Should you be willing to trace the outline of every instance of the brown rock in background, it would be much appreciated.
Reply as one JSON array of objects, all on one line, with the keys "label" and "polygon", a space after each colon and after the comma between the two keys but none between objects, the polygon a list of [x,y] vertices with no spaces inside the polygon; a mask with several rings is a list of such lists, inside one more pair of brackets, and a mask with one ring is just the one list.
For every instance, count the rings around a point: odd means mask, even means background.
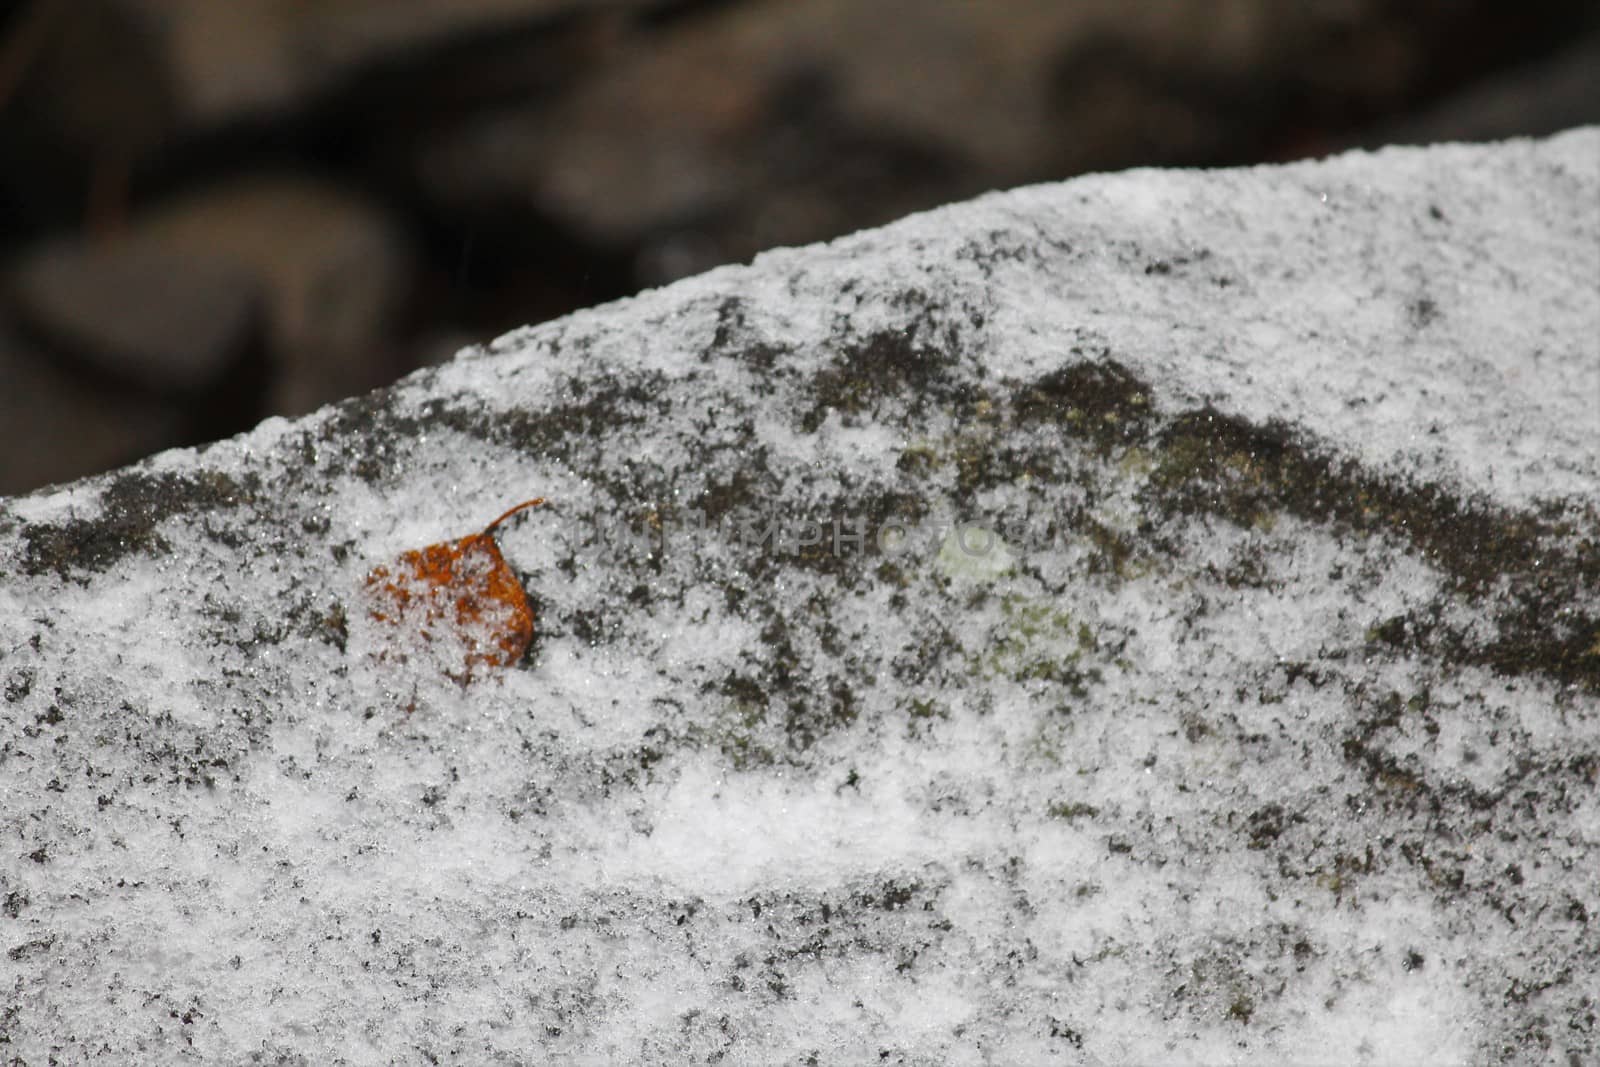
[{"label": "brown rock in background", "polygon": [[271,413],[293,415],[386,384],[405,369],[387,354],[395,347],[394,333],[409,290],[412,265],[404,236],[379,207],[345,189],[306,176],[260,175],[219,185],[154,208],[139,223],[144,238],[176,254],[222,258],[254,274],[265,288],[272,359],[266,407]]},{"label": "brown rock in background", "polygon": [[[238,431],[262,413],[293,414],[384,383],[452,346],[781,246],[826,239],[986,190],[1138,165],[1214,165],[1290,159],[1394,137],[1505,136],[1600,119],[1588,55],[1561,62],[1559,51],[1600,30],[1600,8],[1588,0],[1351,0],[1181,0],[1141,6],[1103,0],[328,0],[30,0],[0,11],[0,264],[14,271],[40,246],[100,247],[115,234],[192,264],[226,262],[262,287],[270,359],[257,400],[217,406],[216,434]],[[1514,70],[1522,80],[1509,88],[1470,90]],[[0,448],[21,431],[0,421]]]},{"label": "brown rock in background", "polygon": [[52,349],[72,356],[113,383],[124,383],[148,392],[192,399],[215,392],[229,376],[242,373],[241,364],[259,351],[261,285],[249,270],[211,254],[183,254],[146,239],[105,241],[66,240],[47,245],[26,258],[10,284],[11,303],[20,322]]},{"label": "brown rock in background", "polygon": [[80,477],[85,473],[121,466],[150,453],[185,443],[187,432],[184,415],[176,404],[120,389],[57,366],[48,353],[26,344],[0,323],[0,427],[0,495],[15,494]]},{"label": "brown rock in background", "polygon": [[1357,140],[1369,148],[1389,144],[1424,144],[1445,140],[1492,140],[1523,136],[1542,136],[1600,121],[1600,31],[1575,40],[1554,55],[1521,65],[1438,100],[1417,111],[1380,122]]},{"label": "brown rock in background", "polygon": [[[31,16],[51,23],[37,80],[55,93],[89,100],[97,117],[109,107],[138,108],[143,122],[159,111],[165,137],[302,109],[322,94],[380,65],[418,61],[432,51],[480,42],[485,37],[536,30],[564,19],[650,5],[641,0],[182,0],[34,0]],[[149,102],[161,98],[164,105],[153,110]]]},{"label": "brown rock in background", "polygon": [[9,21],[0,25],[0,159],[0,199],[14,206],[13,228],[30,234],[72,215],[102,228],[112,225],[124,210],[131,171],[168,142],[180,102],[174,97],[167,69],[146,45],[141,25],[110,0],[35,0],[16,6]]},{"label": "brown rock in background", "polygon": [[1486,5],[1345,0],[1338,4],[1290,5],[1243,0],[1133,7],[1108,0],[1063,4],[1039,0],[877,0],[814,0],[803,4],[725,4],[650,36],[636,35],[619,43],[609,60],[562,95],[465,117],[423,147],[415,159],[421,188],[447,214],[490,202],[550,220],[585,244],[633,259],[636,284],[653,284],[773,247],[823,239],[984,190],[1126,165],[1228,164],[1313,146],[1327,134],[1418,99],[1447,71],[1437,38],[1488,19]]}]

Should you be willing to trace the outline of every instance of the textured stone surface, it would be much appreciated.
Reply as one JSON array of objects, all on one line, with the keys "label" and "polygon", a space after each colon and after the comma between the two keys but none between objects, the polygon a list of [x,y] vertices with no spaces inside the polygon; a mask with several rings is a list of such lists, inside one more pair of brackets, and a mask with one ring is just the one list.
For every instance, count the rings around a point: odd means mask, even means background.
[{"label": "textured stone surface", "polygon": [[[1249,172],[1133,172],[996,195],[819,247],[783,252],[524,332],[341,407],[0,507],[0,774],[4,774],[0,1018],[8,1057],[351,1062],[426,1059],[526,1062],[1582,1063],[1596,1056],[1600,832],[1600,443],[1594,339],[1600,319],[1600,130],[1540,142],[1399,151]],[[404,551],[466,534],[534,493],[552,500],[496,533],[540,617],[530,654],[514,668],[458,687],[418,640],[369,622],[362,577]]]}]

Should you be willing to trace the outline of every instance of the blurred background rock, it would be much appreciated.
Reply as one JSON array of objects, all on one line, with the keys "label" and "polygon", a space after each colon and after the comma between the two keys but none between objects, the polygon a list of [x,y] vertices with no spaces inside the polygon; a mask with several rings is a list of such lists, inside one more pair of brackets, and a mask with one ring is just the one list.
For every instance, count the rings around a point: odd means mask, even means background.
[{"label": "blurred background rock", "polygon": [[1544,134],[1600,119],[1600,5],[1590,0],[1071,0],[28,0],[0,5],[0,493],[17,493],[243,430],[269,414],[293,415],[373,387],[502,332],[780,246],[825,239],[995,188],[1138,165],[1233,165],[1321,155],[1352,146]]}]

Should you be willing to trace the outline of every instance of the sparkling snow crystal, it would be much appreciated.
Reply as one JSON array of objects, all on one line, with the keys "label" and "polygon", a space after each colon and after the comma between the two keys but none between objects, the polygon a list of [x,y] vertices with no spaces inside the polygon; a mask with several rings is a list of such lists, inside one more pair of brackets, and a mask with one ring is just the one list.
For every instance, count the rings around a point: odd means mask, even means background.
[{"label": "sparkling snow crystal", "polygon": [[[783,252],[513,335],[370,397],[67,487],[0,503],[0,1054],[26,1062],[900,1063],[1585,1063],[1600,1057],[1600,425],[1600,130],[1532,143],[1390,151],[1272,169],[1114,174],[987,197],[823,246]],[[366,576],[407,551],[459,539],[512,501],[549,498],[494,534],[537,623],[525,657],[463,683],[436,644],[374,619]]]}]

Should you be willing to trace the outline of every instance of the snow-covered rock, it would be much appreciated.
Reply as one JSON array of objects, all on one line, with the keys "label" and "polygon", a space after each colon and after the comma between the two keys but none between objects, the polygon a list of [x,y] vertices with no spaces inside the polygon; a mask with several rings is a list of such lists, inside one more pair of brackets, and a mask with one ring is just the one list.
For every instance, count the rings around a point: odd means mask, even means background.
[{"label": "snow-covered rock", "polygon": [[[779,253],[514,335],[381,392],[220,444],[0,505],[0,1049],[8,1060],[633,1063],[1584,1063],[1600,1052],[1600,514],[1600,291],[1600,129],[1529,143],[1389,151],[1271,169],[1116,174],[991,196],[823,246]],[[459,684],[417,633],[376,620],[365,575],[408,550],[468,534],[535,494],[551,500],[495,531],[538,616],[526,658]]]}]

